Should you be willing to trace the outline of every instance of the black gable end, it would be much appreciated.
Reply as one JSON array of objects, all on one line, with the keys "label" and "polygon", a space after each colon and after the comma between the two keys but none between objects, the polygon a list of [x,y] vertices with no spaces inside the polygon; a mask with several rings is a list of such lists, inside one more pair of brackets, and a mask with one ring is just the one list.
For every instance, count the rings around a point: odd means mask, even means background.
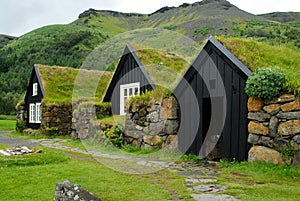
[{"label": "black gable end", "polygon": [[117,67],[114,74],[107,91],[104,97],[103,102],[112,102],[112,114],[119,114],[120,108],[120,86],[133,83],[139,83],[140,88],[140,92],[144,92],[147,90],[151,90],[155,89],[155,85],[152,80],[147,73],[137,56],[129,44],[125,48],[123,54]]},{"label": "black gable end", "polygon": [[[219,42],[211,36],[189,69],[188,69],[183,78],[176,87],[173,92],[180,105],[180,126],[178,134],[179,140],[179,149],[186,153],[191,153],[210,158],[213,154],[217,158],[224,158],[242,160],[246,160],[248,155],[249,145],[247,142],[248,135],[247,126],[248,122],[247,117],[247,101],[248,97],[245,92],[246,81],[251,72],[247,67],[243,64]],[[205,137],[210,134],[214,129],[213,136],[217,141],[210,141]],[[217,146],[211,147],[215,143],[218,142]],[[215,130],[220,126],[220,131]]]}]

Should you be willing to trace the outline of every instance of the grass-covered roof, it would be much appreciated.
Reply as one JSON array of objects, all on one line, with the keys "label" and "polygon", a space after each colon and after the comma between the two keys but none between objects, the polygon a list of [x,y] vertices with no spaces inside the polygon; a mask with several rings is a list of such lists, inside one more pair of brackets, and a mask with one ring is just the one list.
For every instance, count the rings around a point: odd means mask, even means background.
[{"label": "grass-covered roof", "polygon": [[259,42],[252,39],[248,39],[231,37],[217,37],[218,40],[229,50],[242,62],[253,71],[259,68],[274,67],[278,67],[284,71],[288,77],[288,81],[287,86],[290,91],[300,95],[300,52],[298,48],[292,48],[282,45],[271,45],[265,42]]},{"label": "grass-covered roof", "polygon": [[93,70],[77,69],[66,67],[53,66],[49,66],[38,64],[37,68],[44,90],[45,98],[44,96],[44,101],[52,103],[70,102],[77,99],[94,99],[94,97],[96,101],[102,101],[103,96],[105,93],[113,73],[109,72]]},{"label": "grass-covered roof", "polygon": [[149,75],[156,85],[160,85],[169,89],[173,89],[182,77],[185,71],[189,68],[190,64],[189,62],[173,53],[158,50],[148,49],[143,49],[136,52],[136,53],[142,64],[146,70]]}]

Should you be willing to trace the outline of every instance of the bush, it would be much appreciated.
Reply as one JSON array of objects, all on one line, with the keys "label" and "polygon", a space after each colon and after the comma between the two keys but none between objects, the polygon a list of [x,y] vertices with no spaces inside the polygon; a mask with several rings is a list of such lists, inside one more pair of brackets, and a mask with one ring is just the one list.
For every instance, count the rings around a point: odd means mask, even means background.
[{"label": "bush", "polygon": [[123,131],[122,130],[120,126],[118,125],[116,125],[104,131],[104,135],[106,138],[107,139],[115,146],[119,148],[121,148],[124,143]]},{"label": "bush", "polygon": [[246,83],[246,89],[245,87],[246,92],[248,95],[259,99],[263,99],[270,100],[279,95],[282,91],[286,81],[286,77],[284,73],[278,68],[261,68],[257,70],[248,78],[248,79]]},{"label": "bush", "polygon": [[17,120],[16,125],[16,131],[17,131],[22,133],[27,127],[26,128],[26,123],[22,120]]}]

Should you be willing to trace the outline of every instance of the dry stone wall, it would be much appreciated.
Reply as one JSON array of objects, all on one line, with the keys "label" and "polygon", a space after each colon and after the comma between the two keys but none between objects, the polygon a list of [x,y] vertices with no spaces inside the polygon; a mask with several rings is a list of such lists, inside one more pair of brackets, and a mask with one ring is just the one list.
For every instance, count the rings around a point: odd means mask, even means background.
[{"label": "dry stone wall", "polygon": [[45,103],[42,102],[41,108],[42,114],[41,129],[43,134],[48,135],[58,134],[59,135],[67,135],[71,134],[72,116],[72,104],[70,103],[57,103],[53,104]]},{"label": "dry stone wall", "polygon": [[284,94],[279,97],[271,101],[264,101],[250,97],[248,101],[248,117],[249,121],[248,128],[249,133],[248,142],[254,145],[249,151],[248,160],[251,161],[261,161],[272,162],[276,164],[299,164],[300,158],[299,159],[300,141],[300,100],[295,98],[295,96],[290,94]]},{"label": "dry stone wall", "polygon": [[81,102],[83,103],[79,103],[73,113],[72,124],[71,138],[74,139],[90,139],[92,138],[98,141],[102,141],[104,140],[103,135],[103,131],[104,131],[108,128],[112,127],[112,125],[107,125],[100,122],[102,121],[97,120],[97,117],[103,117],[111,115],[111,105],[109,104],[97,105],[87,102]]},{"label": "dry stone wall", "polygon": [[179,125],[178,108],[178,104],[174,96],[169,98],[165,98],[152,104],[147,103],[143,104],[135,105],[134,104],[130,105],[126,117],[125,125],[124,129],[125,145],[130,145],[140,147],[144,149],[162,148],[166,150],[172,150],[177,148],[178,144],[178,139],[177,134]]}]

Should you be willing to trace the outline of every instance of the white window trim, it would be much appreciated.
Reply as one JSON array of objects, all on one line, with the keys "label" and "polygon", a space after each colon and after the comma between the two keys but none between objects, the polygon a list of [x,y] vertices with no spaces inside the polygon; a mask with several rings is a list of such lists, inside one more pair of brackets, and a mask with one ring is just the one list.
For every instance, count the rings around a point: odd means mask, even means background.
[{"label": "white window trim", "polygon": [[[128,84],[120,85],[120,115],[126,115],[124,108],[125,107],[124,94],[124,89],[137,88],[138,88],[138,92],[137,95],[140,95],[140,82],[135,82],[137,83],[132,83]],[[134,94],[132,95],[127,95],[128,98],[136,95]]]},{"label": "white window trim", "polygon": [[36,110],[35,104],[29,104],[29,123],[35,123],[35,117],[36,113],[35,108]]},{"label": "white window trim", "polygon": [[30,104],[29,105],[29,123],[41,123],[41,103],[32,103]]},{"label": "white window trim", "polygon": [[32,96],[37,96],[38,94],[38,83],[33,83],[33,89]]},{"label": "white window trim", "polygon": [[36,121],[34,122],[38,123],[41,123],[41,103],[36,103]]}]

